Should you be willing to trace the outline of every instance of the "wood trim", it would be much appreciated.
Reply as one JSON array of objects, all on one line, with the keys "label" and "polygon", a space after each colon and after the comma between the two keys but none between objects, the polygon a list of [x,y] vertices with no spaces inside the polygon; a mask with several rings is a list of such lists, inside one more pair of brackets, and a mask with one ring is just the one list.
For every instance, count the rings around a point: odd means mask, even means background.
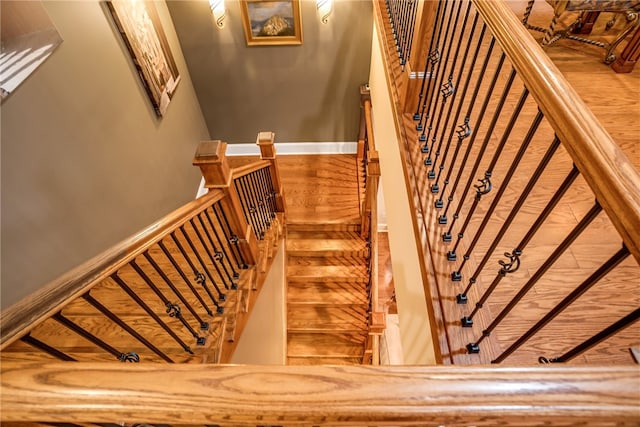
[{"label": "wood trim", "polygon": [[241,166],[230,169],[233,176],[233,179],[238,178],[244,176],[261,169],[270,166],[271,162],[267,160],[255,160],[254,162]]},{"label": "wood trim", "polygon": [[2,325],[0,350],[4,349],[13,342],[58,311],[71,301],[89,290],[95,285],[123,266],[131,260],[142,253],[169,233],[209,206],[223,198],[222,191],[209,190],[209,193],[188,203],[146,228],[87,261],[8,308],[1,313],[0,324]]},{"label": "wood trim", "polygon": [[15,421],[110,422],[114,420],[176,424],[267,425],[441,425],[512,426],[637,425],[640,421],[637,404],[640,372],[635,366],[597,367],[542,366],[538,367],[382,367],[360,366],[274,366],[202,365],[62,363],[47,364],[21,363],[3,363],[0,390],[3,422]]},{"label": "wood trim", "polygon": [[474,4],[509,58],[520,77],[528,88],[602,206],[633,256],[640,264],[640,180],[640,174],[575,91],[565,79],[557,68],[516,17],[504,1],[486,0],[474,0]]}]

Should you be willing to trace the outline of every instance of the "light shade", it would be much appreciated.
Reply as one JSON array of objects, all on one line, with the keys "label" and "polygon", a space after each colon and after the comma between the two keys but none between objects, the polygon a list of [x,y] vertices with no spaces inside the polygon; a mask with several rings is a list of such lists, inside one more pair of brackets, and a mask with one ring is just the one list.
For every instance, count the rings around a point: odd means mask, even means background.
[{"label": "light shade", "polygon": [[319,17],[320,15],[321,22],[326,24],[330,15],[331,15],[333,7],[333,0],[316,0],[317,10]]},{"label": "light shade", "polygon": [[224,22],[226,14],[225,6],[224,4],[224,0],[209,0],[210,7],[218,28],[224,28]]}]

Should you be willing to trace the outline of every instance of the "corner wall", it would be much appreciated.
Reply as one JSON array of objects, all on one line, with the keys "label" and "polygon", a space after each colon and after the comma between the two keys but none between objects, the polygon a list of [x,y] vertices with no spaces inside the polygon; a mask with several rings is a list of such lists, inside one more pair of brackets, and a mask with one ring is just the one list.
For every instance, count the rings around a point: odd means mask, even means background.
[{"label": "corner wall", "polygon": [[400,334],[405,365],[429,365],[436,364],[436,360],[422,279],[420,263],[411,217],[411,210],[399,147],[399,141],[392,103],[388,88],[382,52],[374,22],[374,31],[372,41],[372,55],[369,82],[372,101],[373,127],[377,149],[380,156],[381,180],[384,193],[390,250],[398,310]]},{"label": "corner wall", "polygon": [[246,324],[230,363],[239,364],[259,364],[282,365],[286,364],[286,308],[285,304],[286,298],[285,251],[283,238],[278,248],[262,288]]},{"label": "corner wall", "polygon": [[190,164],[198,142],[209,136],[166,4],[162,1],[154,1],[182,79],[164,117],[160,120],[155,115],[126,48],[103,1],[44,1],[44,6],[64,41],[43,64],[2,103],[1,132],[2,147],[1,172],[2,236],[1,307],[5,308],[75,266],[141,229],[193,198],[200,178],[199,171]]}]

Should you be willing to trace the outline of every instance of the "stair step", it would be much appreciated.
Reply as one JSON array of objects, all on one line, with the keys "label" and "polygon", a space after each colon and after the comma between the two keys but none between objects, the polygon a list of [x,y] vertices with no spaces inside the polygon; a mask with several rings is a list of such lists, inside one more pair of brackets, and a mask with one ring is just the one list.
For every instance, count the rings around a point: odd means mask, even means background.
[{"label": "stair step", "polygon": [[289,264],[287,268],[287,277],[290,282],[306,282],[310,281],[319,282],[343,282],[345,281],[360,284],[367,284],[368,278],[365,267],[358,266],[330,265],[293,265]]},{"label": "stair step", "polygon": [[328,222],[325,220],[321,220],[322,222],[315,223],[313,222],[287,222],[287,232],[298,231],[347,231],[360,232],[360,222]]},{"label": "stair step", "polygon": [[364,350],[364,338],[356,335],[354,336],[347,334],[289,334],[287,341],[287,353],[288,357],[303,357],[312,358],[317,357],[346,358],[361,357]]},{"label": "stair step", "polygon": [[325,357],[321,356],[315,357],[304,357],[289,356],[287,359],[287,365],[302,365],[306,366],[313,365],[361,365],[361,357]]},{"label": "stair step", "polygon": [[345,282],[293,282],[288,285],[288,304],[331,305],[356,305],[367,306],[368,300],[365,289],[360,285],[355,285]]},{"label": "stair step", "polygon": [[356,233],[350,232],[292,232],[287,237],[287,252],[289,256],[345,256],[364,257],[368,254],[366,242],[358,237]]},{"label": "stair step", "polygon": [[287,330],[290,332],[332,332],[363,332],[367,330],[367,325],[366,312],[358,307],[348,306],[316,306],[295,305],[288,307],[287,320]]}]

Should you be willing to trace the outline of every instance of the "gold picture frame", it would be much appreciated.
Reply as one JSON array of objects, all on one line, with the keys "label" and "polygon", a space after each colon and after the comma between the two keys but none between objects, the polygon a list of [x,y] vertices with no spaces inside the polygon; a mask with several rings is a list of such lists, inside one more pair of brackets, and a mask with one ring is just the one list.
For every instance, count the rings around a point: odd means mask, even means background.
[{"label": "gold picture frame", "polygon": [[300,0],[280,0],[276,1],[254,0],[240,0],[242,18],[246,41],[248,46],[269,45],[301,45],[303,41],[300,5]]}]

